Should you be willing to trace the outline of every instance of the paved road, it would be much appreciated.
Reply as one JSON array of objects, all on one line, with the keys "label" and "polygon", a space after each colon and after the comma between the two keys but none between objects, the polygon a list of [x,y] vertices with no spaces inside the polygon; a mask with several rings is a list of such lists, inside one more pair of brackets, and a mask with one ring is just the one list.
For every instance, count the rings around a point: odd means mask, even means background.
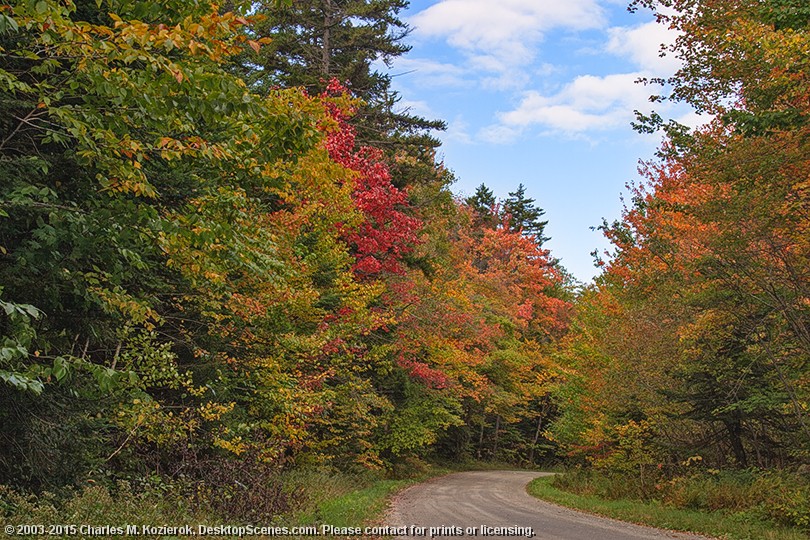
[{"label": "paved road", "polygon": [[[534,478],[549,474],[523,471],[484,471],[459,473],[435,479],[406,489],[395,498],[387,518],[387,525],[406,528],[407,533],[399,538],[430,540],[432,532],[435,540],[452,537],[503,538],[537,538],[545,540],[595,540],[664,539],[697,540],[705,537],[644,527],[574,511],[538,500],[525,492],[525,485]],[[414,527],[425,527],[423,532]]]}]

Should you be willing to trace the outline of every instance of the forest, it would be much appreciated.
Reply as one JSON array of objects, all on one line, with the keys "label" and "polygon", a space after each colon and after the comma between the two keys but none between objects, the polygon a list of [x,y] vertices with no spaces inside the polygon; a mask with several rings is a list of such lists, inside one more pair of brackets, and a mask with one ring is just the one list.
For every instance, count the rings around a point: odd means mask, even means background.
[{"label": "forest", "polygon": [[543,211],[521,183],[502,201],[484,184],[469,198],[454,196],[452,165],[440,161],[438,136],[446,124],[401,110],[389,76],[374,67],[407,52],[406,0],[146,1],[96,0],[21,0],[0,5],[0,494],[0,516],[14,516],[28,496],[67,500],[88,483],[112,493],[171,493],[201,511],[242,521],[268,519],[293,504],[282,480],[291,471],[314,469],[346,473],[375,470],[392,476],[430,461],[486,460],[527,467],[561,465],[581,475],[607,474],[642,498],[678,499],[687,480],[713,482],[726,474],[774,497],[760,506],[770,520],[810,529],[810,7],[802,0],[635,0],[629,8],[653,8],[660,22],[681,31],[674,51],[684,64],[672,80],[647,82],[656,100],[683,101],[714,120],[695,131],[655,114],[638,116],[635,129],[665,137],[657,154],[644,161],[621,218],[600,227],[613,247],[595,258],[602,271],[592,284],[578,284],[545,246]]}]

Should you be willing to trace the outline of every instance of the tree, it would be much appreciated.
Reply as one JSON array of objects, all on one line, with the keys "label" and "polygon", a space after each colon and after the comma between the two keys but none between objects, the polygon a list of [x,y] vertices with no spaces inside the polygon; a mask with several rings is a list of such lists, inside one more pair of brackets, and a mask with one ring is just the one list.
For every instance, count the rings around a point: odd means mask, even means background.
[{"label": "tree", "polygon": [[[672,122],[667,125],[668,140],[659,151],[659,160],[641,166],[647,184],[634,189],[632,203],[619,221],[603,229],[616,248],[595,290],[584,298],[569,350],[578,375],[566,392],[566,399],[579,392],[575,414],[567,415],[559,430],[571,436],[569,449],[585,449],[592,459],[601,460],[621,445],[620,436],[628,422],[648,422],[654,433],[642,442],[675,462],[697,453],[716,465],[771,467],[805,461],[810,443],[807,412],[809,394],[806,379],[809,345],[807,338],[808,253],[806,177],[808,169],[807,78],[808,12],[803,3],[786,0],[757,1],[707,0],[634,1],[658,10],[658,18],[681,32],[673,51],[685,64],[671,81],[673,97],[717,116],[710,125],[692,132]],[[613,379],[622,383],[604,390],[604,381]],[[623,339],[642,330],[643,339]]]},{"label": "tree", "polygon": [[475,214],[475,218],[479,224],[490,227],[494,227],[497,222],[497,216],[496,199],[493,192],[483,183],[476,188],[475,194],[465,200],[466,204],[472,209]]},{"label": "tree", "polygon": [[543,235],[545,227],[548,222],[539,220],[545,212],[541,209],[534,206],[535,199],[525,197],[525,187],[521,182],[516,191],[510,192],[508,197],[503,203],[502,212],[508,222],[510,229],[517,232],[521,232],[526,235],[533,236],[539,246],[549,239]]},{"label": "tree", "polygon": [[[698,2],[687,0],[633,0],[631,7],[644,6],[654,10],[659,21],[680,32],[673,51],[682,60],[683,66],[669,82],[671,87],[670,99],[687,102],[698,111],[716,115],[727,125],[735,126],[741,133],[759,134],[800,127],[807,124],[806,104],[802,96],[808,80],[803,49],[810,20],[807,7],[799,0],[705,0]],[[670,133],[683,132],[683,127],[670,123]]]},{"label": "tree", "polygon": [[396,109],[400,98],[391,88],[390,76],[373,69],[372,64],[378,60],[389,66],[390,61],[411,49],[401,42],[409,30],[398,14],[407,4],[407,0],[296,0],[287,5],[263,2],[255,10],[266,18],[251,29],[252,37],[269,39],[269,44],[258,52],[245,58],[243,69],[249,81],[261,88],[303,86],[313,93],[323,92],[328,81],[334,78],[347,86],[352,93],[365,103],[352,118],[360,143],[390,150],[409,148],[412,155],[420,155],[419,148],[436,148],[440,143],[427,133],[434,129],[445,129],[442,121],[431,121]]},{"label": "tree", "polygon": [[[224,505],[249,490],[259,502],[272,474],[290,460],[376,467],[410,454],[427,452],[448,428],[475,422],[478,411],[498,418],[495,436],[536,414],[535,403],[544,395],[545,347],[562,333],[567,304],[558,297],[559,276],[535,241],[503,226],[471,231],[469,213],[445,190],[451,175],[423,146],[423,154],[388,153],[361,143],[351,119],[361,103],[333,80],[317,95],[298,88],[268,88],[260,93],[233,72],[233,59],[265,44],[251,29],[250,2],[229,4],[235,12],[205,2],[41,1],[0,6],[0,372],[0,481],[37,489],[75,484],[84,475],[137,477],[146,470],[181,476]],[[420,173],[406,189],[396,186],[389,164]],[[416,219],[409,195],[419,202],[427,220]]]},{"label": "tree", "polygon": [[808,369],[801,301],[807,269],[805,230],[806,212],[793,212],[802,196],[793,172],[807,168],[806,156],[791,133],[754,138],[714,127],[692,135],[701,144],[644,168],[650,185],[638,188],[621,221],[604,228],[616,249],[595,291],[585,296],[569,342],[570,364],[580,375],[566,392],[580,392],[578,403],[559,426],[573,448],[583,449],[598,462],[621,443],[616,437],[627,421],[644,421],[657,432],[647,443],[655,451],[665,450],[674,463],[696,453],[713,465],[772,466],[803,459],[810,439],[806,411],[808,391],[802,375]]},{"label": "tree", "polygon": [[[372,277],[382,272],[402,273],[402,257],[410,251],[417,240],[416,235],[421,224],[419,220],[406,214],[401,210],[407,207],[407,194],[392,184],[390,173],[380,150],[367,146],[356,147],[356,131],[348,122],[350,115],[333,106],[330,110],[339,128],[328,135],[326,145],[333,160],[357,173],[353,197],[358,208],[367,219],[346,238],[352,248],[357,259],[354,272],[366,277]],[[327,89],[327,94],[342,95],[347,90],[334,80]]]},{"label": "tree", "polygon": [[[306,424],[331,395],[351,396],[359,383],[310,392],[323,373],[301,369],[301,358],[320,358],[322,346],[368,325],[374,327],[378,318],[366,309],[380,290],[355,283],[351,256],[341,238],[362,221],[352,198],[353,172],[331,160],[318,128],[334,124],[326,105],[293,89],[258,95],[225,69],[227,58],[250,46],[240,30],[249,20],[206,4],[110,2],[101,7],[92,2],[23,2],[2,11],[0,158],[0,221],[3,353],[0,357],[0,381],[12,390],[1,394],[0,411],[6,431],[0,439],[0,475],[5,482],[69,484],[92,468],[138,469],[138,455],[149,455],[169,471],[184,467],[191,474],[204,474],[204,464],[197,457],[247,456],[269,464],[310,436]],[[342,309],[348,311],[336,325],[319,326]],[[302,394],[284,393],[299,384]]]},{"label": "tree", "polygon": [[457,205],[454,213],[433,216],[426,223],[428,241],[416,248],[418,252],[430,250],[435,271],[427,279],[414,272],[407,305],[396,329],[396,342],[403,353],[399,363],[406,368],[413,382],[428,387],[437,414],[449,414],[465,424],[451,426],[435,443],[449,457],[475,453],[526,457],[530,455],[540,418],[546,419],[548,411],[541,405],[554,375],[554,365],[547,353],[564,331],[568,305],[559,295],[560,275],[549,262],[549,254],[528,237],[504,227],[489,227],[481,224],[467,205]]}]

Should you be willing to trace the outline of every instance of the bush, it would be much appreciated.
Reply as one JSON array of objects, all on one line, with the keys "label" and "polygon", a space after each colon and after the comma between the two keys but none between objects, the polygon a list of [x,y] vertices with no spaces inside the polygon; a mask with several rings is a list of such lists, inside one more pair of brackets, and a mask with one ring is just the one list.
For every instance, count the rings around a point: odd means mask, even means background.
[{"label": "bush", "polygon": [[665,505],[679,508],[732,513],[754,513],[783,525],[810,530],[810,479],[784,471],[762,471],[754,470],[732,471],[705,471],[659,479],[654,486],[654,493],[649,493],[647,486],[634,474],[612,474],[586,469],[576,469],[565,474],[556,476],[551,483],[559,489],[582,495],[612,500],[627,499],[646,501],[656,500]]},{"label": "bush", "polygon": [[555,476],[551,484],[556,488],[576,494],[614,500],[627,499],[646,501],[656,500],[668,506],[687,509],[733,513],[753,513],[787,526],[810,530],[810,479],[784,471],[762,471],[750,469],[739,471],[716,471],[710,470],[659,479],[653,494],[649,494],[637,475],[600,472],[589,469],[576,469],[570,472]]},{"label": "bush", "polygon": [[651,500],[651,494],[657,485],[652,478],[642,479],[634,471],[621,473],[604,471],[597,471],[590,469],[578,468],[561,475],[554,476],[553,485],[557,488],[579,494],[612,500],[626,499],[637,500]]},{"label": "bush", "polygon": [[178,487],[180,493],[184,493],[197,509],[210,512],[238,522],[249,523],[269,522],[279,515],[289,511],[301,495],[300,490],[285,489],[278,464],[264,462],[254,457],[245,456],[244,458],[228,457],[211,457],[207,459],[186,460],[184,472],[177,475],[183,480]]},{"label": "bush", "polygon": [[715,511],[720,510],[733,512],[756,511],[764,516],[784,525],[810,528],[810,483],[807,479],[781,471],[762,472],[750,470],[742,471],[715,473],[701,473],[686,477],[679,477],[669,481],[662,491],[662,499],[665,504],[681,507]]}]

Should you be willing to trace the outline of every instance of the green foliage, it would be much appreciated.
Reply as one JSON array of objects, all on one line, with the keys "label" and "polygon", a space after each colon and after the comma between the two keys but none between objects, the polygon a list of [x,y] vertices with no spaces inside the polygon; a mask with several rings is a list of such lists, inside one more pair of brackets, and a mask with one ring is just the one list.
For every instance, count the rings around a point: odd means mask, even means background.
[{"label": "green foliage", "polygon": [[521,183],[515,192],[509,192],[508,197],[503,202],[502,212],[509,224],[510,228],[514,231],[519,231],[524,234],[533,236],[538,245],[541,245],[550,238],[543,236],[545,227],[548,222],[539,220],[545,212],[541,209],[534,206],[534,199],[525,197],[525,186]]},{"label": "green foliage", "polygon": [[761,14],[763,21],[774,25],[774,29],[779,30],[790,29],[795,30],[799,30],[810,25],[810,7],[800,0],[771,0],[761,4]]},{"label": "green foliage", "polygon": [[420,389],[412,384],[408,384],[405,391],[406,399],[391,415],[387,421],[385,433],[381,438],[381,447],[395,455],[407,455],[414,452],[424,451],[435,443],[440,433],[444,432],[448,427],[462,425],[462,421],[460,417],[461,408],[456,401],[433,391],[426,389]]},{"label": "green foliage", "polygon": [[[434,148],[440,144],[428,131],[434,129],[444,129],[445,122],[425,119],[396,109],[400,96],[391,89],[391,77],[373,68],[373,63],[380,60],[387,64],[411,48],[402,41],[410,30],[398,15],[408,4],[403,0],[376,0],[372,2],[359,1],[310,0],[272,6],[261,5],[257,12],[266,17],[251,29],[252,37],[269,41],[262,49],[244,57],[241,68],[247,72],[247,80],[261,88],[302,86],[314,94],[324,90],[329,80],[333,78],[346,84],[353,94],[364,101],[353,123],[357,126],[360,143],[397,151],[401,158],[403,150],[423,163],[432,165]],[[398,177],[397,182],[408,182],[409,178]]]},{"label": "green foliage", "polygon": [[472,209],[475,214],[475,218],[483,224],[491,227],[495,227],[497,223],[497,214],[496,199],[492,191],[483,183],[476,188],[475,193],[466,199],[465,203]]},{"label": "green foliage", "polygon": [[[0,380],[19,391],[25,391],[40,395],[45,387],[38,376],[38,366],[28,365],[29,348],[36,334],[32,325],[32,320],[41,318],[41,312],[36,308],[27,304],[15,304],[0,300],[0,307],[3,311],[1,324],[3,329],[2,341],[0,348]],[[58,379],[64,378],[65,372],[64,365],[62,359],[54,364],[54,376]]]}]

